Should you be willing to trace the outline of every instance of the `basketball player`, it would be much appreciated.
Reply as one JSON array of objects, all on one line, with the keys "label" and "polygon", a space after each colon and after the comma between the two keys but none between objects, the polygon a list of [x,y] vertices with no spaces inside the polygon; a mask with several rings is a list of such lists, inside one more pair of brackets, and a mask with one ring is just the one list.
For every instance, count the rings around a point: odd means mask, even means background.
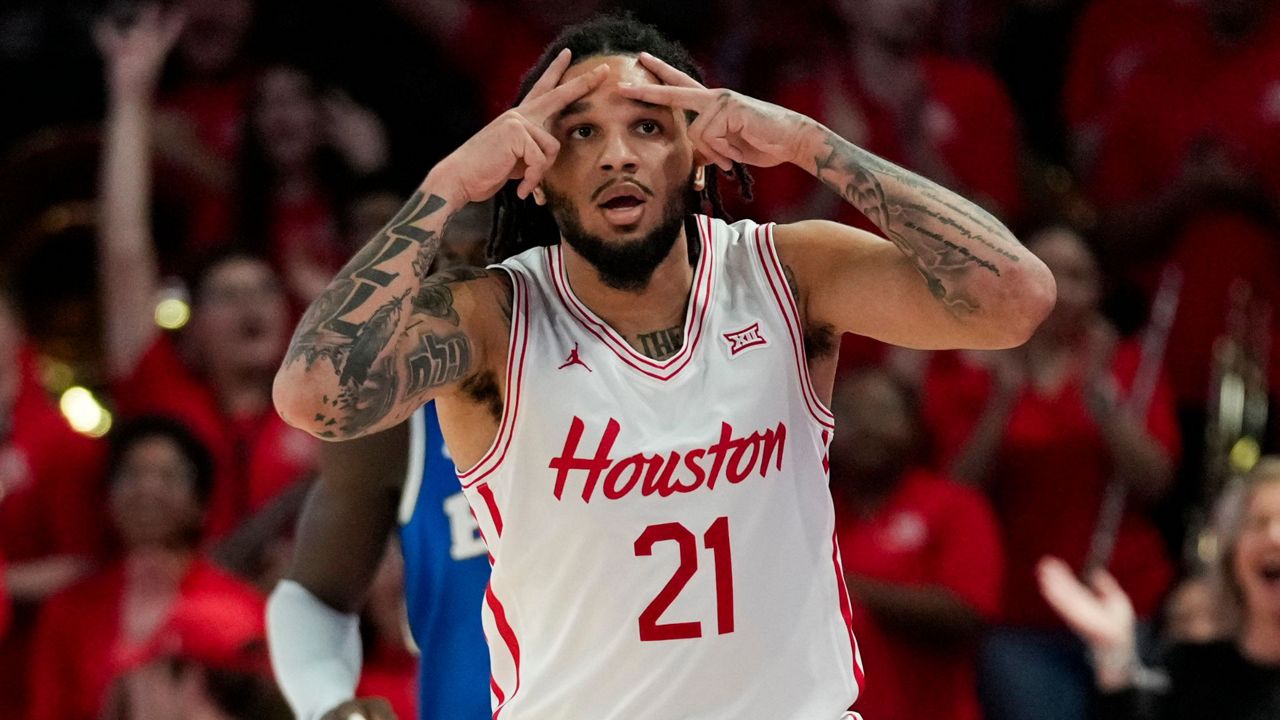
[{"label": "basketball player", "polygon": [[[385,538],[397,520],[405,567],[405,598],[413,638],[422,652],[419,666],[418,707],[420,717],[477,720],[490,717],[488,656],[478,611],[490,573],[485,548],[443,441],[433,403],[426,404],[405,423],[367,437],[326,446],[321,453],[321,474],[301,515],[292,565],[268,603],[267,623],[275,677],[299,720],[346,719],[355,711],[372,720],[394,717],[384,699],[354,699],[361,664],[358,609],[363,603],[385,548]],[[324,629],[341,628],[342,637],[325,636]]]},{"label": "basketball player", "polygon": [[[864,675],[851,630],[825,470],[836,340],[846,330],[917,348],[1004,348],[1022,343],[1054,304],[1050,273],[994,218],[961,197],[853,146],[806,116],[732,92],[704,88],[687,53],[649,27],[625,19],[603,18],[566,29],[528,76],[517,103],[434,167],[403,211],[350,262],[304,316],[275,384],[276,405],[286,420],[324,439],[352,439],[396,424],[433,397],[462,483],[494,562],[483,608],[495,718],[751,718],[820,720],[847,717]],[[819,220],[778,227],[697,214],[706,206],[721,216],[716,168],[746,181],[745,166],[785,163],[805,168],[876,222],[889,240]],[[490,253],[503,261],[491,268],[424,276],[451,218],[464,204],[497,196],[500,201]]]}]

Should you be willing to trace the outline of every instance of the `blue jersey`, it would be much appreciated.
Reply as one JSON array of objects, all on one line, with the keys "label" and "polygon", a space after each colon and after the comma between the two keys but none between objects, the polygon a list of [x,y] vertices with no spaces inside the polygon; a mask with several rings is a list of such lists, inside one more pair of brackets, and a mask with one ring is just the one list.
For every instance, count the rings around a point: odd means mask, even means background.
[{"label": "blue jersey", "polygon": [[412,635],[421,652],[419,678],[419,717],[428,720],[439,718],[474,720],[491,718],[489,657],[481,620],[481,608],[490,573],[486,547],[455,473],[455,467],[445,446],[433,402],[412,415],[409,466],[399,511],[400,535],[405,564],[405,587],[407,611]]}]

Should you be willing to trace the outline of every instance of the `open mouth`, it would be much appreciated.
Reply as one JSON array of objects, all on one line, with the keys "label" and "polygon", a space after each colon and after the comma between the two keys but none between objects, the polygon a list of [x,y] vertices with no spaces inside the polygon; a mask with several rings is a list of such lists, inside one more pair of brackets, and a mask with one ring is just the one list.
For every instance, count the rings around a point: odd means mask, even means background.
[{"label": "open mouth", "polygon": [[607,221],[615,225],[634,225],[643,215],[646,199],[639,187],[628,182],[624,182],[616,185],[603,194],[598,204]]},{"label": "open mouth", "polygon": [[242,340],[249,341],[259,340],[266,335],[266,328],[264,323],[255,319],[243,321],[240,325],[239,332]]}]

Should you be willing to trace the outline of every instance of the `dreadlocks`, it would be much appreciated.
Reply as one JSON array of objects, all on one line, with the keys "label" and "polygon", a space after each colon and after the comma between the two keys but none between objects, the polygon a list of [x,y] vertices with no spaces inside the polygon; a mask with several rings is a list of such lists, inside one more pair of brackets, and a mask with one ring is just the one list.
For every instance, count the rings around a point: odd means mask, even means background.
[{"label": "dreadlocks", "polygon": [[[679,44],[666,38],[654,27],[627,16],[604,15],[564,29],[554,41],[547,46],[536,64],[524,76],[513,108],[522,101],[562,49],[567,48],[572,52],[572,64],[603,55],[637,55],[648,52],[700,82],[704,81],[702,73],[687,51]],[[489,259],[497,263],[532,247],[556,244],[560,238],[560,232],[548,206],[538,206],[531,195],[523,200],[516,195],[517,181],[507,183],[495,197],[493,223],[487,248]],[[719,193],[717,168],[713,165],[708,168],[705,187],[698,195],[698,203],[714,217],[731,220]],[[744,165],[734,161],[731,174],[737,181],[741,197],[751,201],[753,178]],[[697,114],[687,111],[687,120],[691,123]]]}]

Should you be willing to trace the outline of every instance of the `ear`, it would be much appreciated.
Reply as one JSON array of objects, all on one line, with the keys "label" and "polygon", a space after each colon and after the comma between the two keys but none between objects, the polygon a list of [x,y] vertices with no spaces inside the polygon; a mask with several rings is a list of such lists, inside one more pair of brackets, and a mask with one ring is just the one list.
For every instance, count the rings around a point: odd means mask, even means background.
[{"label": "ear", "polygon": [[693,190],[700,192],[706,187],[706,171],[707,165],[698,163],[694,174],[693,185]]}]

